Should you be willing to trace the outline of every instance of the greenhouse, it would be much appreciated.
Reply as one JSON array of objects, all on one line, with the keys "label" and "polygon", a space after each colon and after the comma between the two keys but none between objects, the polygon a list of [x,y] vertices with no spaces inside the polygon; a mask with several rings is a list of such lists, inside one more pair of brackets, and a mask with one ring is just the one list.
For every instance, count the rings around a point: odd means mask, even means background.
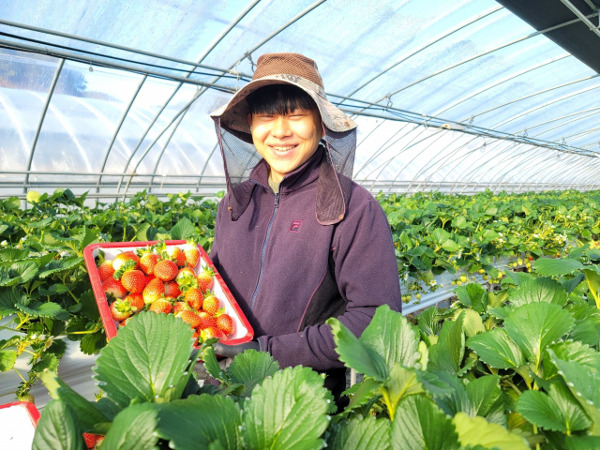
[{"label": "greenhouse", "polygon": [[[0,8],[0,448],[175,448],[600,448],[600,261],[600,0],[293,0],[7,1]],[[264,114],[300,131],[292,112],[305,111],[299,91],[309,98],[317,135],[310,158],[285,171],[264,155],[258,136]],[[158,315],[146,296],[138,308],[124,301],[160,278],[161,299],[196,310],[186,294],[198,289],[216,332],[180,320],[182,311]],[[304,177],[322,152],[313,189],[305,178],[300,188],[310,200],[311,220],[278,206],[298,173]],[[285,113],[264,113],[260,85],[296,87]],[[284,83],[260,74],[272,54],[303,54],[317,65],[295,58],[296,69],[275,71]],[[154,266],[165,259],[181,270],[203,268],[212,273],[211,286],[200,289],[201,275],[163,277]],[[243,191],[252,181],[277,199],[272,217],[246,218],[263,206],[258,187]],[[265,306],[276,325],[262,321],[254,309],[269,292],[286,306]],[[336,369],[346,382],[343,396],[326,384]],[[125,273],[144,272],[143,287],[126,288]],[[33,429],[14,436],[22,406]],[[298,329],[284,331],[282,322],[298,310]],[[289,231],[278,235],[277,218],[290,213]],[[307,341],[300,359],[285,354],[296,349],[294,339]],[[314,300],[301,307],[293,302],[304,288]],[[156,255],[151,270],[139,263],[146,252]],[[275,144],[278,154],[291,152],[292,144]],[[379,205],[356,212],[360,199]],[[117,302],[131,317],[116,319]],[[109,261],[111,288],[103,273],[103,262]],[[128,434],[134,425],[145,431],[142,438]],[[209,293],[216,296],[214,311],[209,314]],[[265,182],[255,181],[266,166]],[[327,306],[314,306],[326,294]],[[231,225],[223,225],[229,208]]]}]

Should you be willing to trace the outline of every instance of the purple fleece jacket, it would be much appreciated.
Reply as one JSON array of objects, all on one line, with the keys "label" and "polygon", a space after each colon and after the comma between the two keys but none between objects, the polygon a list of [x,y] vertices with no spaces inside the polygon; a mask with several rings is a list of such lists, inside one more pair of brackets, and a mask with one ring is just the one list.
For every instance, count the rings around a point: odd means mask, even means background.
[{"label": "purple fleece jacket", "polygon": [[301,365],[323,371],[344,367],[337,355],[330,327],[323,322],[329,317],[336,317],[358,337],[372,319],[376,307],[387,303],[395,311],[401,311],[401,296],[396,260],[390,228],[381,206],[367,190],[353,182],[345,218],[335,225],[320,225],[316,218],[315,207],[319,166],[326,159],[321,147],[310,160],[283,179],[277,196],[268,186],[269,167],[264,160],[255,167],[246,183],[253,183],[252,197],[247,208],[237,221],[230,220],[227,195],[220,201],[216,222],[215,237],[210,256],[253,328],[262,350],[267,350],[282,367]]}]

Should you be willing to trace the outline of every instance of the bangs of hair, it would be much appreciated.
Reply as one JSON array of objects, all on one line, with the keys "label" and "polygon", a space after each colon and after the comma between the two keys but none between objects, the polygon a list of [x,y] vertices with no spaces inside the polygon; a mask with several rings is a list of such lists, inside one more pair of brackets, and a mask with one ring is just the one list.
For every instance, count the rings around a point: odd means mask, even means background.
[{"label": "bangs of hair", "polygon": [[298,109],[305,110],[316,110],[318,109],[313,99],[301,89],[291,85],[283,84],[266,85],[260,88],[248,95],[247,100],[250,114],[279,114],[286,115]]}]

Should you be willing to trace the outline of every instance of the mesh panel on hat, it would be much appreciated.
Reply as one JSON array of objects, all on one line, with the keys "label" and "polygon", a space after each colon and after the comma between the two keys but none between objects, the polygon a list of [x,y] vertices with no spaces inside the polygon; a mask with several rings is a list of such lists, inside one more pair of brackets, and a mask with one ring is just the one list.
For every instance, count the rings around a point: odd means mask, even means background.
[{"label": "mesh panel on hat", "polygon": [[323,82],[317,68],[315,61],[302,55],[293,53],[272,53],[263,55],[258,59],[256,69],[253,76],[253,80],[269,76],[280,74],[287,74],[296,75],[305,78],[322,87],[323,87]]}]

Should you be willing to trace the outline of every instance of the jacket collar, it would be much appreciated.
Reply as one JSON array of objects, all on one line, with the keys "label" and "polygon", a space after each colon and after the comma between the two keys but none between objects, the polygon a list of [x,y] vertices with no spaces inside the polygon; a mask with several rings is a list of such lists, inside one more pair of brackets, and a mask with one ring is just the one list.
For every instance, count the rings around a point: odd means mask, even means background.
[{"label": "jacket collar", "polygon": [[[346,210],[347,200],[342,193],[340,182],[341,175],[337,174],[332,164],[329,162],[326,149],[320,145],[314,155],[302,165],[285,176],[280,185],[280,194],[286,194],[302,188],[317,181],[317,195],[315,209],[318,222],[323,225],[331,225],[343,220]],[[231,196],[229,203],[229,208],[232,220],[237,220],[247,207],[257,185],[269,190],[268,179],[270,168],[263,158],[251,172],[249,178],[250,183],[243,183],[236,188],[236,208],[232,207]]]}]

